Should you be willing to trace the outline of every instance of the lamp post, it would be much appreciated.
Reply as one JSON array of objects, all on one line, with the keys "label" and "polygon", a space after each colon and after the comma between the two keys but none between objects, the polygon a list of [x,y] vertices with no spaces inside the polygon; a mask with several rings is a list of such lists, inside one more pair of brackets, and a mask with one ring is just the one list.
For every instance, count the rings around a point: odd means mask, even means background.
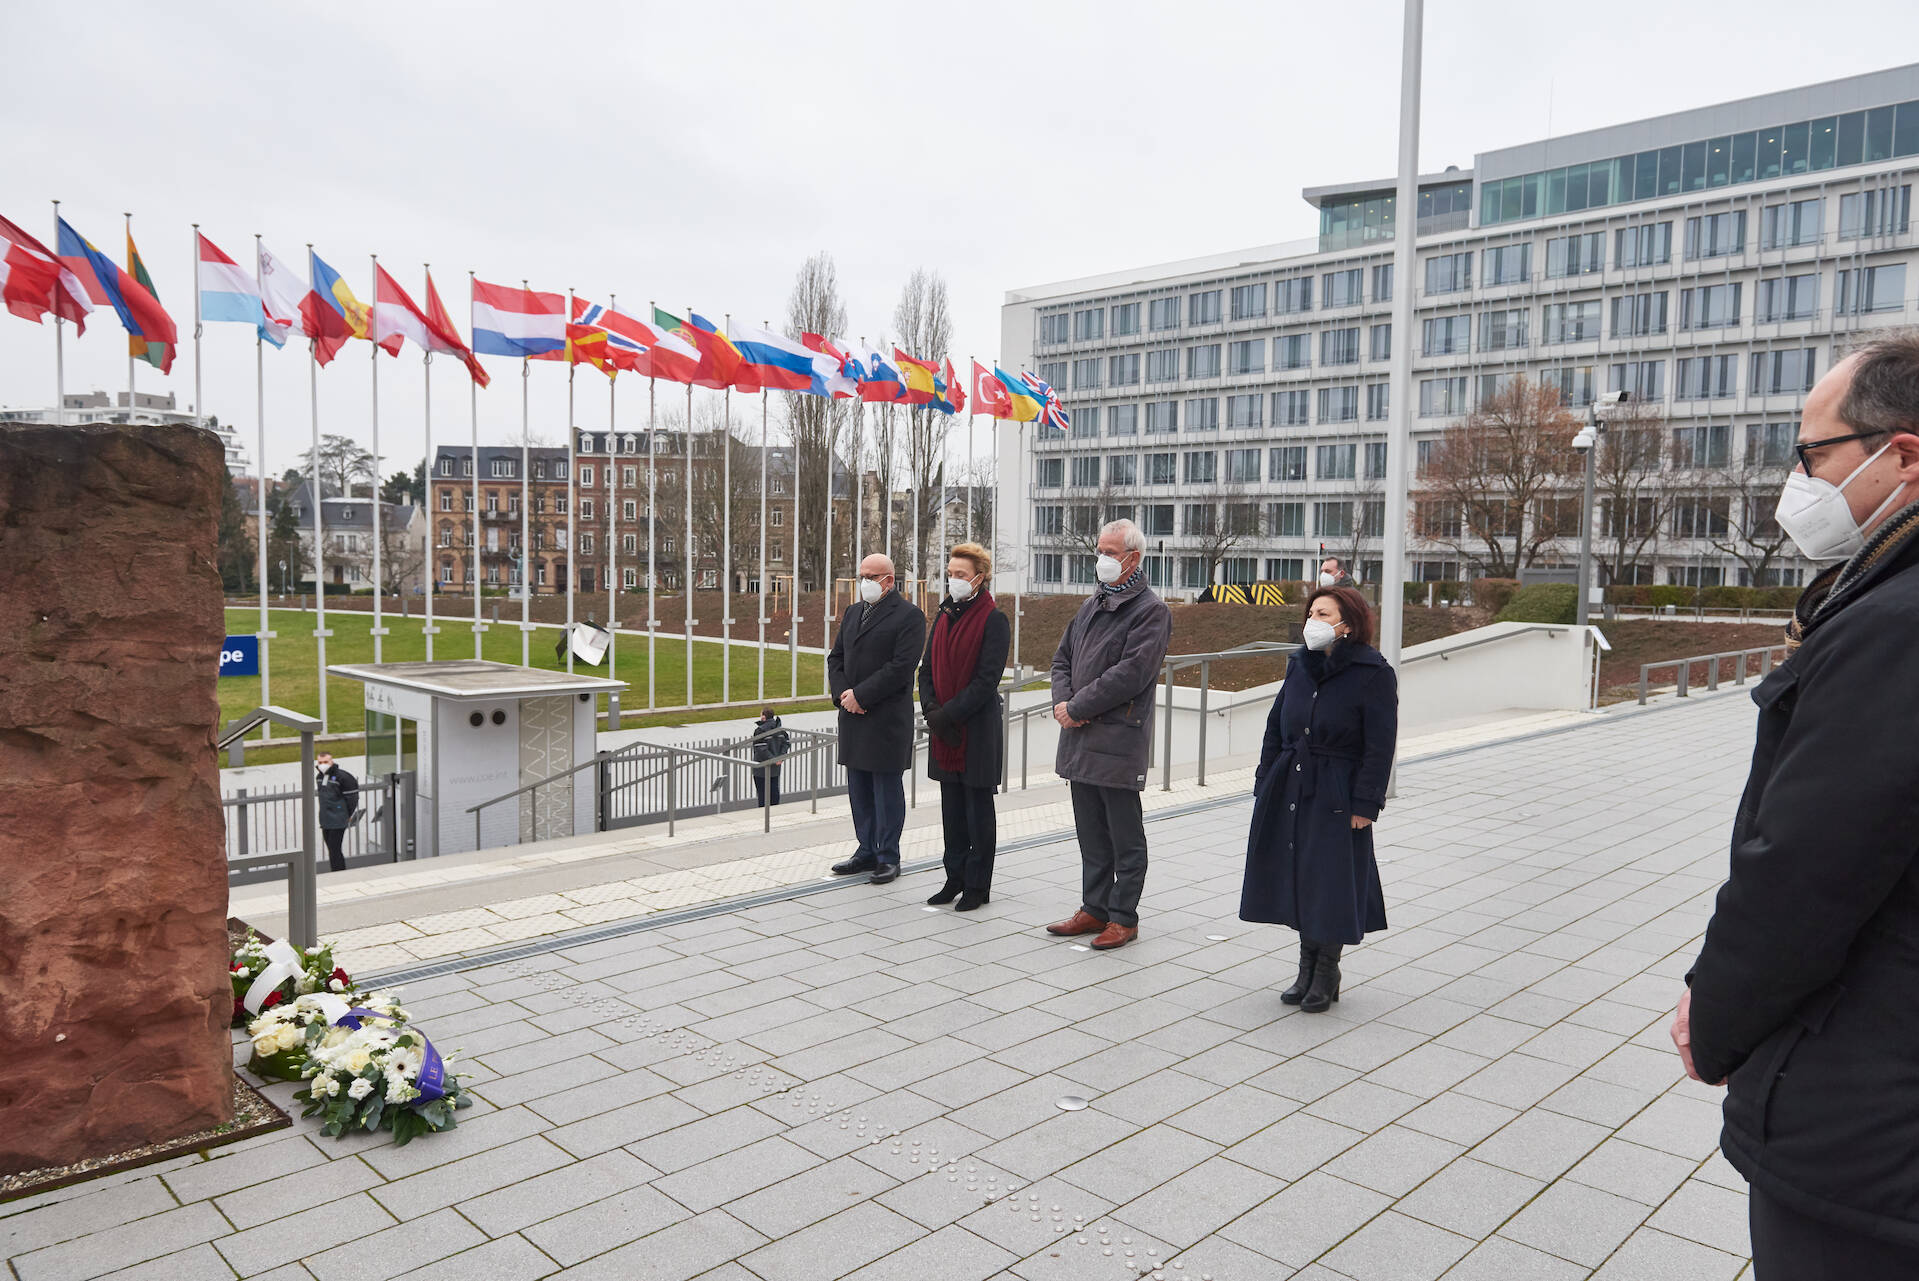
[{"label": "lamp post", "polygon": [[279,567],[281,576],[282,596],[284,597],[287,593],[288,588],[287,561],[282,558],[279,562]]},{"label": "lamp post", "polygon": [[1573,438],[1573,447],[1583,453],[1585,466],[1576,614],[1576,624],[1582,627],[1588,625],[1591,588],[1592,525],[1595,496],[1595,459],[1600,439],[1606,431],[1606,416],[1612,408],[1625,403],[1630,395],[1624,390],[1597,397],[1589,407],[1589,423]]}]

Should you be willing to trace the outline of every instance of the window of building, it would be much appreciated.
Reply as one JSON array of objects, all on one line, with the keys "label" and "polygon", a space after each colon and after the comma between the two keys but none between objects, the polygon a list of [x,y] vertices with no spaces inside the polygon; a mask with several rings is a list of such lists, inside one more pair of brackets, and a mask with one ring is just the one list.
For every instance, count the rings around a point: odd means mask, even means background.
[{"label": "window of building", "polygon": [[495,478],[511,478],[514,474],[512,460],[505,458],[496,458],[490,461],[490,475]]},{"label": "window of building", "polygon": [[1169,485],[1177,482],[1177,455],[1171,452],[1146,454],[1148,473],[1148,485]]},{"label": "window of building", "polygon": [[1068,342],[1070,318],[1067,312],[1061,312],[1054,314],[1039,316],[1040,333],[1038,342],[1042,345],[1062,344]]},{"label": "window of building", "polygon": [[1217,397],[1193,398],[1185,402],[1185,425],[1187,431],[1200,431],[1217,430],[1219,426],[1219,402]]},{"label": "window of building", "polygon": [[[1227,557],[1221,561],[1221,580],[1226,583],[1249,584],[1256,580],[1257,570],[1257,559],[1252,557]],[[1245,528],[1235,509],[1229,507],[1227,515],[1228,533],[1256,533],[1256,517],[1254,522],[1255,528]]]},{"label": "window of building", "polygon": [[1667,264],[1671,259],[1671,220],[1622,228],[1615,232],[1615,264],[1622,269]]},{"label": "window of building", "polygon": [[1604,264],[1604,232],[1589,232],[1554,238],[1547,241],[1545,274],[1548,279],[1563,278],[1602,271]]},{"label": "window of building", "polygon": [[1882,188],[1840,196],[1839,235],[1840,240],[1868,238],[1904,233],[1909,227],[1910,185]]},{"label": "window of building", "polygon": [[1072,387],[1076,390],[1097,389],[1102,385],[1105,361],[1098,357],[1077,359],[1072,362],[1073,374]]},{"label": "window of building", "polygon": [[1370,480],[1384,479],[1387,472],[1387,443],[1383,441],[1365,443],[1365,477]]},{"label": "window of building", "polygon": [[1454,502],[1443,500],[1423,499],[1415,502],[1414,530],[1421,536],[1428,538],[1459,538],[1463,532],[1459,506]]},{"label": "window of building", "polygon": [[1185,504],[1183,513],[1185,534],[1189,536],[1212,536],[1217,530],[1217,509],[1213,503],[1198,503],[1196,504]]},{"label": "window of building", "polygon": [[1422,322],[1421,354],[1427,356],[1457,354],[1469,351],[1471,343],[1471,317],[1466,315],[1425,318]]},{"label": "window of building", "polygon": [[1109,483],[1116,487],[1136,485],[1137,481],[1137,459],[1134,454],[1109,456],[1107,460]]},{"label": "window of building", "polygon": [[1278,426],[1300,426],[1310,424],[1310,405],[1309,392],[1304,389],[1277,392],[1273,394],[1273,425]]},{"label": "window of building", "polygon": [[442,489],[439,494],[439,509],[443,512],[451,512],[453,505],[453,491]]},{"label": "window of building", "polygon": [[1064,460],[1059,457],[1043,457],[1035,460],[1037,486],[1041,488],[1060,488],[1064,481]]},{"label": "window of building", "polygon": [[1069,363],[1065,361],[1043,362],[1038,365],[1038,377],[1047,385],[1056,389],[1068,387]]},{"label": "window of building", "polygon": [[1566,367],[1544,371],[1539,380],[1541,385],[1557,390],[1563,405],[1575,407],[1589,405],[1595,397],[1595,372],[1592,366]]},{"label": "window of building", "polygon": [[1323,274],[1321,282],[1322,290],[1322,305],[1327,308],[1333,308],[1360,305],[1363,301],[1362,286],[1363,276],[1361,268],[1355,267]]},{"label": "window of building", "polygon": [[[1043,536],[1059,535],[1064,533],[1064,507],[1057,505],[1039,505],[1034,508],[1035,517],[1034,530],[1036,534]],[[671,551],[670,544],[667,550]]]},{"label": "window of building", "polygon": [[1101,412],[1102,406],[1081,406],[1073,411],[1073,429],[1075,433],[1095,437],[1099,434]]},{"label": "window of building", "polygon": [[1527,327],[1528,311],[1524,308],[1482,312],[1480,323],[1480,351],[1496,351],[1523,349],[1527,344]]},{"label": "window of building", "polygon": [[1216,454],[1212,451],[1188,451],[1183,456],[1183,479],[1187,484],[1200,483],[1210,484],[1217,482]]},{"label": "window of building", "polygon": [[1228,348],[1228,371],[1234,375],[1242,375],[1263,373],[1265,368],[1265,339],[1233,341]]},{"label": "window of building", "polygon": [[1256,483],[1260,480],[1261,464],[1261,450],[1257,448],[1233,449],[1225,451],[1226,482],[1235,484],[1246,483]]},{"label": "window of building", "polygon": [[1367,384],[1365,389],[1366,401],[1366,416],[1369,421],[1382,421],[1388,417],[1390,408],[1390,384],[1383,382]]},{"label": "window of building", "polygon": [[1730,459],[1731,428],[1728,423],[1676,427],[1673,432],[1672,462],[1675,467],[1683,469],[1702,469],[1728,466]]},{"label": "window of building", "polygon": [[1318,422],[1323,423],[1339,423],[1356,421],[1358,417],[1358,385],[1341,386],[1318,389]]},{"label": "window of building", "polygon": [[1206,558],[1194,556],[1182,556],[1179,561],[1181,588],[1195,589],[1207,586],[1209,582],[1209,566]]},{"label": "window of building", "polygon": [[1423,417],[1444,416],[1462,414],[1467,411],[1467,378],[1463,376],[1421,380],[1419,415]]},{"label": "window of building", "polygon": [[1393,275],[1394,265],[1390,263],[1375,266],[1371,269],[1372,279],[1372,295],[1375,302],[1391,301],[1393,290]]},{"label": "window of building", "polygon": [[1179,328],[1181,299],[1177,296],[1152,299],[1149,303],[1149,327],[1152,332],[1159,332],[1173,330]]},{"label": "window of building", "polygon": [[1597,299],[1588,301],[1547,304],[1543,310],[1542,343],[1549,345],[1594,340],[1600,336],[1601,305]]},{"label": "window of building", "polygon": [[1064,559],[1062,555],[1057,553],[1042,553],[1034,556],[1035,577],[1041,582],[1058,583],[1063,581],[1063,569]]},{"label": "window of building", "polygon": [[1673,536],[1707,538],[1725,535],[1728,531],[1730,505],[1728,497],[1707,495],[1682,495],[1674,499],[1672,529]]},{"label": "window of building", "polygon": [[1796,442],[1800,426],[1798,421],[1747,425],[1745,437],[1745,457],[1748,465],[1758,467],[1795,466],[1793,446]]},{"label": "window of building", "polygon": [[1167,537],[1174,535],[1174,504],[1147,504],[1143,511],[1143,532],[1152,537]]},{"label": "window of building", "polygon": [[1314,533],[1318,538],[1349,538],[1353,532],[1353,503],[1349,501],[1323,501],[1314,503]]},{"label": "window of building", "polygon": [[1340,366],[1360,363],[1360,327],[1353,326],[1344,328],[1323,331],[1321,338],[1321,364],[1328,366]]},{"label": "window of building", "polygon": [[1668,291],[1620,296],[1612,300],[1612,332],[1614,337],[1645,336],[1665,333],[1667,328]]},{"label": "window of building", "polygon": [[1274,355],[1274,368],[1275,372],[1308,368],[1311,362],[1310,333],[1277,336],[1273,341]]},{"label": "window of building", "polygon": [[1680,329],[1691,330],[1737,327],[1740,322],[1742,284],[1735,282],[1690,287],[1680,290]]},{"label": "window of building", "polygon": [[1097,487],[1100,483],[1101,461],[1099,456],[1074,456],[1071,461],[1072,484],[1076,487]]},{"label": "window of building", "polygon": [[1137,435],[1139,431],[1139,408],[1137,404],[1108,406],[1109,434],[1113,436],[1126,436]]},{"label": "window of building", "polygon": [[1267,506],[1267,531],[1274,537],[1300,537],[1305,535],[1304,502],[1271,502]]},{"label": "window of building", "polygon": [[1810,347],[1751,353],[1749,395],[1795,395],[1809,391],[1814,382],[1815,350]]},{"label": "window of building", "polygon": [[1478,405],[1486,406],[1509,389],[1517,376],[1516,371],[1504,371],[1493,373],[1476,375],[1475,393]]},{"label": "window of building", "polygon": [[1391,323],[1372,324],[1369,328],[1369,355],[1371,360],[1383,362],[1389,360],[1391,355]]},{"label": "window of building", "polygon": [[1745,244],[1746,218],[1744,209],[1726,212],[1688,217],[1685,224],[1685,256],[1689,259],[1701,259],[1742,253]]},{"label": "window of building", "polygon": [[[637,484],[637,467],[623,465],[620,469],[620,485],[630,488]],[[780,483],[776,479],[775,484],[776,488],[775,492],[778,492],[777,487]]]},{"label": "window of building", "polygon": [[623,500],[621,506],[621,514],[623,519],[629,521],[637,520],[637,509],[635,500]]},{"label": "window of building", "polygon": [[1227,427],[1237,429],[1263,427],[1264,396],[1258,394],[1229,395],[1226,399]]},{"label": "window of building", "polygon": [[1817,312],[1819,276],[1815,273],[1804,273],[1798,275],[1769,278],[1758,281],[1755,314],[1755,323],[1775,323],[1787,321],[1812,319]]},{"label": "window of building", "polygon": [[1303,445],[1268,448],[1268,480],[1275,482],[1305,481],[1307,477],[1307,447]]},{"label": "window of building", "polygon": [[581,499],[579,515],[581,519],[586,520],[592,519],[594,515],[594,504],[592,499]]},{"label": "window of building", "polygon": [[1146,352],[1145,377],[1148,383],[1177,381],[1179,374],[1179,351],[1175,348]]},{"label": "window of building", "polygon": [[1219,323],[1222,318],[1222,290],[1216,289],[1188,294],[1188,325],[1197,326]]},{"label": "window of building", "polygon": [[1231,315],[1234,320],[1241,320],[1265,317],[1267,309],[1267,285],[1263,282],[1232,287],[1231,296]]},{"label": "window of building", "polygon": [[1627,391],[1634,402],[1659,402],[1664,400],[1664,359],[1613,363],[1609,369],[1608,391]]},{"label": "window of building", "polygon": [[1303,276],[1275,282],[1273,286],[1274,296],[1274,310],[1278,315],[1304,312],[1312,310],[1312,292],[1313,280],[1311,276]]},{"label": "window of building", "polygon": [[1109,376],[1111,385],[1116,387],[1138,385],[1141,374],[1141,353],[1129,353],[1111,357],[1109,363]]},{"label": "window of building", "polygon": [[1175,432],[1178,424],[1177,401],[1159,401],[1146,404],[1146,429],[1147,434]]},{"label": "window of building", "polygon": [[1522,243],[1488,248],[1483,253],[1482,285],[1489,286],[1519,284],[1529,281],[1531,243]]},{"label": "window of building", "polygon": [[1766,206],[1762,212],[1761,229],[1761,249],[1773,249],[1816,244],[1822,238],[1824,198],[1811,198]]},{"label": "window of building", "polygon": [[621,547],[624,552],[631,554],[638,551],[638,539],[636,534],[628,533],[621,536]]},{"label": "window of building", "polygon": [[1114,337],[1135,336],[1139,332],[1140,318],[1140,304],[1135,302],[1111,305],[1110,312],[1110,322],[1111,332]]},{"label": "window of building", "polygon": [[1356,478],[1357,456],[1357,443],[1320,445],[1316,447],[1315,465],[1317,478],[1321,480],[1351,480]]},{"label": "window of building", "polygon": [[1075,310],[1073,318],[1074,339],[1083,342],[1101,339],[1104,335],[1105,309],[1100,307]]},{"label": "window of building", "polygon": [[1872,267],[1837,270],[1835,277],[1835,311],[1840,314],[1856,314],[1880,311],[1904,310],[1906,270],[1905,264],[1886,264]]},{"label": "window of building", "polygon": [[1281,557],[1279,558],[1266,558],[1265,563],[1266,580],[1273,582],[1303,582],[1303,559],[1298,557]]},{"label": "window of building", "polygon": [[1731,354],[1677,359],[1675,371],[1675,400],[1694,400],[1733,397],[1737,395],[1737,356]]},{"label": "window of building", "polygon": [[1187,377],[1194,379],[1219,377],[1221,369],[1221,344],[1214,343],[1195,346],[1187,349]]},{"label": "window of building", "polygon": [[1472,282],[1472,252],[1466,252],[1438,255],[1427,259],[1425,263],[1425,292],[1432,295],[1470,289]]}]

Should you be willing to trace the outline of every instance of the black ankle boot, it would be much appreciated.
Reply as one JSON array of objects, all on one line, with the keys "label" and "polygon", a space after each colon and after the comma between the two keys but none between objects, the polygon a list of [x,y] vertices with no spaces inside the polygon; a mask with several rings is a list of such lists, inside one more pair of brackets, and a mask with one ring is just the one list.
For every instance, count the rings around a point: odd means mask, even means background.
[{"label": "black ankle boot", "polygon": [[970,889],[964,891],[960,896],[955,911],[972,911],[984,904],[990,902],[990,892]]},{"label": "black ankle boot", "polygon": [[1301,1004],[1301,1010],[1310,1013],[1323,1012],[1338,1001],[1341,976],[1338,964],[1342,949],[1340,945],[1321,945],[1316,958],[1310,986]]},{"label": "black ankle boot", "polygon": [[1281,1002],[1290,1005],[1298,1005],[1304,999],[1311,984],[1319,949],[1318,945],[1301,937],[1299,948],[1299,967],[1295,983],[1280,994]]},{"label": "black ankle boot", "polygon": [[927,904],[936,906],[943,905],[952,901],[961,894],[963,887],[961,883],[957,881],[948,880],[941,889],[926,900]]}]

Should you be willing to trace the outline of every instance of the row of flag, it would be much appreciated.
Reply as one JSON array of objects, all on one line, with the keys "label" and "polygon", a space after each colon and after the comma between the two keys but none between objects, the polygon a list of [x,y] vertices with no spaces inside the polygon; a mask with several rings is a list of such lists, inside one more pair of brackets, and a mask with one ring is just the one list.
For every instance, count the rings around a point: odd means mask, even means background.
[{"label": "row of flag", "polygon": [[[427,272],[423,308],[377,263],[373,305],[362,304],[338,272],[310,250],[307,281],[260,245],[252,275],[204,236],[196,233],[200,321],[252,324],[262,340],[282,347],[290,335],[307,338],[317,364],[327,365],[350,339],[368,340],[396,357],[408,340],[424,351],[458,357],[480,387],[490,382],[479,355],[588,364],[612,377],[623,371],[713,389],[781,391],[878,403],[926,405],[948,415],[962,413],[970,401],[950,359],[923,359],[900,350],[861,352],[815,333],[792,337],[751,326],[728,333],[695,312],[683,319],[655,307],[645,320],[584,299],[471,280],[471,344],[463,340]],[[51,251],[16,225],[0,217],[0,300],[15,315],[40,323],[49,312],[83,330],[93,308],[111,305],[129,336],[129,352],[167,373],[177,345],[177,327],[161,305],[129,232],[124,270],[59,218],[57,250]],[[971,376],[973,413],[1070,430],[1070,417],[1053,389],[1032,373],[1013,374],[973,362]]]}]

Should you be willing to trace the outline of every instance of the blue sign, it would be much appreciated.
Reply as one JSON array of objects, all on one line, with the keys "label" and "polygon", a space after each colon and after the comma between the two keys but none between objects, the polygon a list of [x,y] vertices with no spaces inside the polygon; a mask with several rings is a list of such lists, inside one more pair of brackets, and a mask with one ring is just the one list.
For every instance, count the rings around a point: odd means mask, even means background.
[{"label": "blue sign", "polygon": [[259,676],[259,642],[257,637],[252,635],[229,635],[225,639],[220,656],[219,677]]}]

